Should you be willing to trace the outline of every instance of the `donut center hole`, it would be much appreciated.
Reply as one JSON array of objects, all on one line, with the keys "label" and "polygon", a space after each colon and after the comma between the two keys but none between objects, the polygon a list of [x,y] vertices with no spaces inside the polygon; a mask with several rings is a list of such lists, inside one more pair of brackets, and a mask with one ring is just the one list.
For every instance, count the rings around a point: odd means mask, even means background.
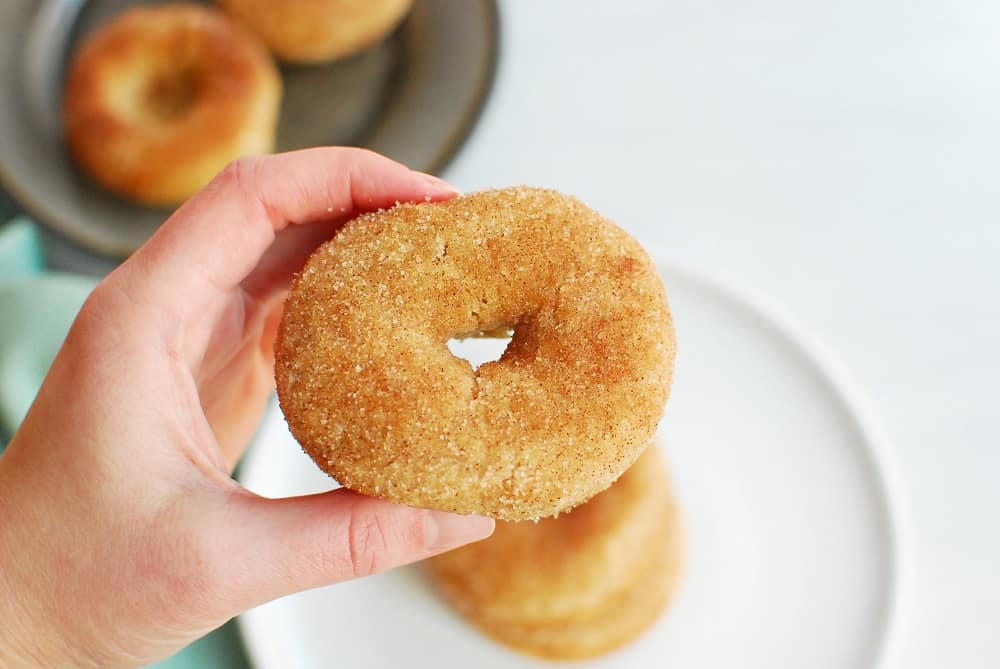
[{"label": "donut center hole", "polygon": [[498,360],[502,356],[511,340],[511,332],[506,327],[493,332],[461,338],[452,338],[447,343],[448,347],[452,354],[469,362],[475,370],[483,364]]},{"label": "donut center hole", "polygon": [[197,75],[194,67],[186,66],[160,72],[150,80],[145,92],[144,101],[146,110],[152,116],[167,121],[182,115],[189,109],[195,98],[197,90]]}]

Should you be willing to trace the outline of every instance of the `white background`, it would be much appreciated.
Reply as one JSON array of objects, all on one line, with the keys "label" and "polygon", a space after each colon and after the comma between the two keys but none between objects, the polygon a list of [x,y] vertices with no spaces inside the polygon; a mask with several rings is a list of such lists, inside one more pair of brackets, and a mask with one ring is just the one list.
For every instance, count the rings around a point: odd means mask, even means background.
[{"label": "white background", "polygon": [[916,569],[899,667],[1000,667],[1000,187],[1000,3],[995,0],[668,0],[664,2],[510,2],[502,4],[503,40],[498,84],[470,141],[444,175],[465,190],[516,183],[551,186],[580,196],[638,237],[669,256],[720,271],[778,299],[838,353],[867,392],[891,436],[908,498]]}]

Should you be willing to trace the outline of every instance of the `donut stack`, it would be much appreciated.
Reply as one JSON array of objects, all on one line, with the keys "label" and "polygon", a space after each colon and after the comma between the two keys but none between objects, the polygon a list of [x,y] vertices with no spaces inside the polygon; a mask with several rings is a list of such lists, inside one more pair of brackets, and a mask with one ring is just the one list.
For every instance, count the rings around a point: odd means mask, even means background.
[{"label": "donut stack", "polygon": [[580,659],[607,653],[635,638],[659,617],[676,588],[683,558],[683,534],[659,448],[654,443],[615,484],[586,503],[559,517],[532,522],[498,522],[493,537],[428,560],[429,572],[448,602],[490,637],[521,651],[550,659]]},{"label": "donut stack", "polygon": [[[547,189],[516,187],[471,194],[440,203],[404,204],[356,218],[315,251],[293,282],[275,344],[277,395],[293,435],[318,466],[348,488],[408,505],[490,516],[499,520],[494,537],[432,560],[431,571],[449,601],[489,635],[520,650],[551,658],[580,658],[607,652],[637,635],[656,618],[674,590],[683,545],[677,515],[658,448],[649,446],[663,412],[672,376],[675,342],[666,295],[655,266],[640,245],[612,222],[573,197]],[[447,341],[508,328],[514,333],[501,358],[476,367],[450,353]]]}]

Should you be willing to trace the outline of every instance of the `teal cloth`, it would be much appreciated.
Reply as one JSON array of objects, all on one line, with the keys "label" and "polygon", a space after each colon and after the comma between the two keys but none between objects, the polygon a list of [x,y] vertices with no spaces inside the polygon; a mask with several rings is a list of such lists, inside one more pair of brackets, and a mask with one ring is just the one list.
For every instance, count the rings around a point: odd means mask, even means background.
[{"label": "teal cloth", "polygon": [[37,229],[24,218],[18,218],[6,224],[0,224],[0,281],[8,280],[17,277],[34,274],[42,270],[43,260]]},{"label": "teal cloth", "polygon": [[[76,275],[44,272],[0,280],[0,433],[11,435],[23,419],[36,395],[40,384],[60,347],[79,309],[96,284],[94,279]],[[0,242],[7,235],[0,231]]]},{"label": "teal cloth", "polygon": [[250,669],[250,664],[246,657],[235,621],[231,621],[221,628],[192,644],[173,657],[153,666],[157,669]]},{"label": "teal cloth", "polygon": [[[6,436],[11,435],[27,410],[73,319],[94,284],[94,280],[86,277],[44,271],[41,240],[33,223],[22,218],[0,224],[0,458]],[[173,657],[153,666],[157,669],[250,669],[234,620],[189,646]],[[0,191],[0,214],[12,213],[12,207]]]}]

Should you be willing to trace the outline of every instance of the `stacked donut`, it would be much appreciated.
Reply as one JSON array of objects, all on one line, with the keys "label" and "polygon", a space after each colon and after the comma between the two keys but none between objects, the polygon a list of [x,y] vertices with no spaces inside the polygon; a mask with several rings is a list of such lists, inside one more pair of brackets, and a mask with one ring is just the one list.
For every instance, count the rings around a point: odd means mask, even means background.
[{"label": "stacked donut", "polygon": [[[536,523],[500,522],[494,538],[434,560],[432,570],[450,601],[490,635],[524,650],[551,657],[580,657],[607,651],[636,635],[662,610],[676,580],[681,548],[677,517],[657,448],[647,449],[661,416],[671,381],[675,344],[666,295],[653,263],[635,240],[579,200],[550,190],[521,187],[472,194],[439,204],[406,204],[356,218],[314,253],[293,282],[275,344],[277,393],[292,433],[317,465],[350,489],[406,504],[517,521],[563,515]],[[448,340],[511,327],[514,335],[500,359],[475,368],[449,351]]]},{"label": "stacked donut", "polygon": [[279,3],[268,0],[219,0],[228,14],[199,4],[177,3],[129,8],[89,36],[74,55],[67,76],[64,99],[64,123],[68,146],[77,163],[103,186],[140,203],[171,206],[192,196],[228,163],[239,156],[273,151],[282,90],[281,76],[267,47],[284,60],[313,63],[328,62],[354,53],[386,36],[403,19],[413,0],[293,0]]},{"label": "stacked donut", "polygon": [[677,584],[683,556],[682,531],[659,448],[652,444],[634,465],[607,490],[566,514],[534,523],[498,522],[493,537],[431,559],[428,565],[433,578],[451,604],[487,634],[519,650],[551,659],[578,659],[606,653],[633,639],[654,621],[666,605]]}]

